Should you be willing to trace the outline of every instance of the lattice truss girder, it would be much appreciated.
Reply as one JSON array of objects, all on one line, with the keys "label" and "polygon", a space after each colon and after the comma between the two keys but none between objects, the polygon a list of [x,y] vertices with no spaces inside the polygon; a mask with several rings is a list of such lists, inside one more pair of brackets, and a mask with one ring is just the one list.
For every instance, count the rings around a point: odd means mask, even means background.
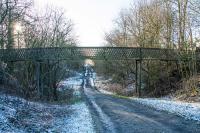
[{"label": "lattice truss girder", "polygon": [[119,47],[65,47],[63,48],[36,48],[14,49],[0,49],[0,60],[3,61],[15,61],[36,60],[79,60],[90,58],[90,59],[103,60],[124,60],[128,59],[141,60],[145,60],[149,59],[154,60],[193,60],[191,59],[199,60],[200,56],[199,52],[185,51],[181,51],[169,49],[146,48],[141,48]]}]

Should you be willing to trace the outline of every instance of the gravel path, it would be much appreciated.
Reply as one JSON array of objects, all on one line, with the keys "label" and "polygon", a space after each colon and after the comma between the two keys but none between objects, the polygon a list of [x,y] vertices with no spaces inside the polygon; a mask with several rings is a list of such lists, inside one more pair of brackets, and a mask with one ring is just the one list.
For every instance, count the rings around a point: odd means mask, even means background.
[{"label": "gravel path", "polygon": [[163,111],[156,111],[155,109],[145,106],[133,101],[134,100],[124,99],[119,98],[112,96],[103,94],[93,89],[89,88],[84,88],[84,90],[93,119],[97,132],[106,132],[108,133],[112,132],[125,133],[199,133],[200,131],[200,123],[199,123],[195,121],[187,120],[174,114],[169,114]]}]

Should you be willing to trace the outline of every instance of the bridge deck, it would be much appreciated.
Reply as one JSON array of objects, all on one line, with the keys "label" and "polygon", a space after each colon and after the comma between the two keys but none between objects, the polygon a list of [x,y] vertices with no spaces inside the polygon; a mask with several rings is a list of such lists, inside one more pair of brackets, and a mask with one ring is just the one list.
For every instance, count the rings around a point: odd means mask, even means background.
[{"label": "bridge deck", "polygon": [[191,59],[194,57],[198,60],[200,60],[200,53],[198,52],[186,52],[169,49],[147,48],[140,48],[120,47],[65,47],[61,48],[35,48],[13,49],[0,49],[0,60],[3,61],[16,61],[37,60],[81,60],[85,59],[104,60],[124,60],[128,59],[141,60],[150,60],[148,59],[155,60],[170,60],[168,61]]}]

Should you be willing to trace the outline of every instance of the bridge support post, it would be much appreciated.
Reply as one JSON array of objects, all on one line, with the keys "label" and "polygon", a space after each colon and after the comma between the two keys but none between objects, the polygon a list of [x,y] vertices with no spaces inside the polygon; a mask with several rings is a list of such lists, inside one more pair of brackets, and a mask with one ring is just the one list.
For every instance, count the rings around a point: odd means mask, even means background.
[{"label": "bridge support post", "polygon": [[135,77],[135,81],[136,93],[138,93],[138,61],[136,59],[136,63],[135,66],[136,64],[135,71],[135,75],[136,73]]},{"label": "bridge support post", "polygon": [[141,75],[141,72],[142,68],[141,70],[142,66],[142,60],[140,60],[139,63],[139,87],[138,94],[140,98],[141,96],[141,86],[142,82],[141,77],[142,79]]},{"label": "bridge support post", "polygon": [[141,86],[142,82],[141,78],[142,78],[141,74],[142,60],[136,60],[136,77],[135,75],[136,79],[136,92],[138,95],[138,97],[141,97]]},{"label": "bridge support post", "polygon": [[41,96],[40,91],[40,62],[38,60],[36,63],[36,78],[37,86],[37,90],[38,96]]}]

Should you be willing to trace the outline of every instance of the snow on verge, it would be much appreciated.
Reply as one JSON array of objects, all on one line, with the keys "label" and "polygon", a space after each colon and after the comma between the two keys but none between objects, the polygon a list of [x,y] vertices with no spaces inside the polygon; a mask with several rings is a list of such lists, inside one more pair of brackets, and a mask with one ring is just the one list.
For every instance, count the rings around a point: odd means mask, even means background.
[{"label": "snow on verge", "polygon": [[[0,94],[0,133],[9,133],[7,132],[13,133],[36,132],[46,132],[51,133],[55,132],[68,133],[94,133],[95,131],[93,126],[92,117],[87,106],[84,101],[71,105],[55,105],[44,103],[31,102],[24,99],[13,96],[8,96],[4,94]],[[62,82],[62,85],[67,88],[66,86],[70,85],[74,86],[71,88],[78,92],[82,81],[79,76],[70,78]]]},{"label": "snow on verge", "polygon": [[[95,132],[93,126],[92,118],[88,108],[85,103],[86,102],[81,102],[71,105],[52,105],[33,102],[26,101],[25,99],[19,98],[12,96],[6,96],[6,101],[5,99],[5,95],[0,95],[0,132],[3,133],[11,132],[14,133],[20,133],[32,131],[33,132],[47,132],[51,133],[51,132],[74,133],[93,133]],[[27,115],[20,118],[19,112],[24,112],[25,110]],[[14,120],[18,122],[16,124],[11,122],[10,120]]]},{"label": "snow on verge", "polygon": [[80,102],[82,103],[78,103],[71,106],[72,111],[73,109],[73,114],[67,118],[62,118],[58,119],[54,122],[54,126],[55,125],[53,129],[49,130],[49,132],[57,132],[74,133],[93,133],[95,132],[92,124],[92,118],[89,112],[88,108],[84,102]]},{"label": "snow on verge", "polygon": [[147,98],[145,99],[137,98],[133,98],[133,100],[141,104],[149,106],[161,111],[167,111],[167,112],[176,114],[190,120],[193,120],[200,121],[200,104],[191,103],[187,103],[179,101],[162,100],[158,99],[151,99]]}]

